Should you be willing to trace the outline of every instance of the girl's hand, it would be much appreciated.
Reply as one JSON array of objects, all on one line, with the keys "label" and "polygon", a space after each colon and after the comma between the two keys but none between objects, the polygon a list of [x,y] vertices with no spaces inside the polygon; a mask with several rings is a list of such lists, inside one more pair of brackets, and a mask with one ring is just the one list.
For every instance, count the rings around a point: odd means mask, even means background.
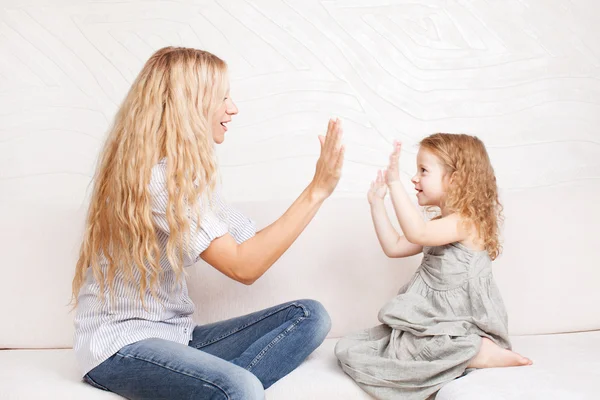
[{"label": "girl's hand", "polygon": [[385,183],[385,176],[384,178],[385,172],[380,171],[379,169],[376,180],[371,183],[370,189],[367,195],[369,204],[373,204],[374,201],[379,200],[383,200],[387,192],[387,187]]},{"label": "girl's hand", "polygon": [[387,185],[389,185],[394,182],[400,182],[399,165],[399,158],[401,150],[401,142],[397,141],[394,141],[394,150],[390,156],[390,160],[385,175],[385,181]]}]

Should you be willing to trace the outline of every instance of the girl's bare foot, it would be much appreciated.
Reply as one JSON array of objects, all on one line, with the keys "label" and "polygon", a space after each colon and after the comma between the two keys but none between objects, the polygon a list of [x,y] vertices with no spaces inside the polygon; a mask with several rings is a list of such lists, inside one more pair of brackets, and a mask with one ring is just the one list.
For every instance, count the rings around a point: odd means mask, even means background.
[{"label": "girl's bare foot", "polygon": [[533,364],[531,360],[507,349],[503,349],[488,338],[483,337],[480,349],[478,353],[471,361],[467,368],[491,368],[517,366],[524,366]]}]

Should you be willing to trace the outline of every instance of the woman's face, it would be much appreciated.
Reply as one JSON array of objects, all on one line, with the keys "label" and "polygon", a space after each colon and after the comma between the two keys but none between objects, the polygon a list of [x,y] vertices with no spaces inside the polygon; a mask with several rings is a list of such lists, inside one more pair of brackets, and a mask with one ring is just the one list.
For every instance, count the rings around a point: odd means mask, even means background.
[{"label": "woman's face", "polygon": [[228,89],[225,96],[222,102],[217,108],[213,117],[213,125],[212,130],[214,142],[218,145],[224,141],[225,134],[228,130],[227,125],[232,119],[232,116],[237,114],[238,110],[235,104],[231,98]]}]

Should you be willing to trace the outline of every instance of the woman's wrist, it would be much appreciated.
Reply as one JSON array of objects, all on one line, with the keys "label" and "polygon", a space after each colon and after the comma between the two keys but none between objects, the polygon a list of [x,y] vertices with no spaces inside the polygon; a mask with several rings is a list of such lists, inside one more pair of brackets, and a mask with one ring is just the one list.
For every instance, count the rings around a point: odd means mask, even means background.
[{"label": "woman's wrist", "polygon": [[329,195],[325,190],[317,188],[313,181],[304,189],[307,196],[308,201],[312,204],[319,205],[325,201],[329,196]]}]

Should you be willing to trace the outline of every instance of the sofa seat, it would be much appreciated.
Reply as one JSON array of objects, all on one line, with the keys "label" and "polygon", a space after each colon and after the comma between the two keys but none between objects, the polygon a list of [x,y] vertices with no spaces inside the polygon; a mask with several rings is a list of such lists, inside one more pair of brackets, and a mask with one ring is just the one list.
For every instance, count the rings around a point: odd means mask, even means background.
[{"label": "sofa seat", "polygon": [[[533,359],[535,364],[530,367],[493,369],[475,371],[446,385],[437,395],[436,400],[456,400],[551,399],[588,400],[599,398],[597,384],[600,380],[600,331],[549,335],[517,336],[512,338],[515,350]],[[73,351],[69,349],[46,350],[0,350],[0,399],[58,399],[62,400],[73,399],[118,399],[122,397],[90,387],[79,379]],[[357,400],[370,399],[338,366],[333,351],[337,339],[327,339],[299,368],[267,390],[267,400],[287,400],[330,399]]]}]

